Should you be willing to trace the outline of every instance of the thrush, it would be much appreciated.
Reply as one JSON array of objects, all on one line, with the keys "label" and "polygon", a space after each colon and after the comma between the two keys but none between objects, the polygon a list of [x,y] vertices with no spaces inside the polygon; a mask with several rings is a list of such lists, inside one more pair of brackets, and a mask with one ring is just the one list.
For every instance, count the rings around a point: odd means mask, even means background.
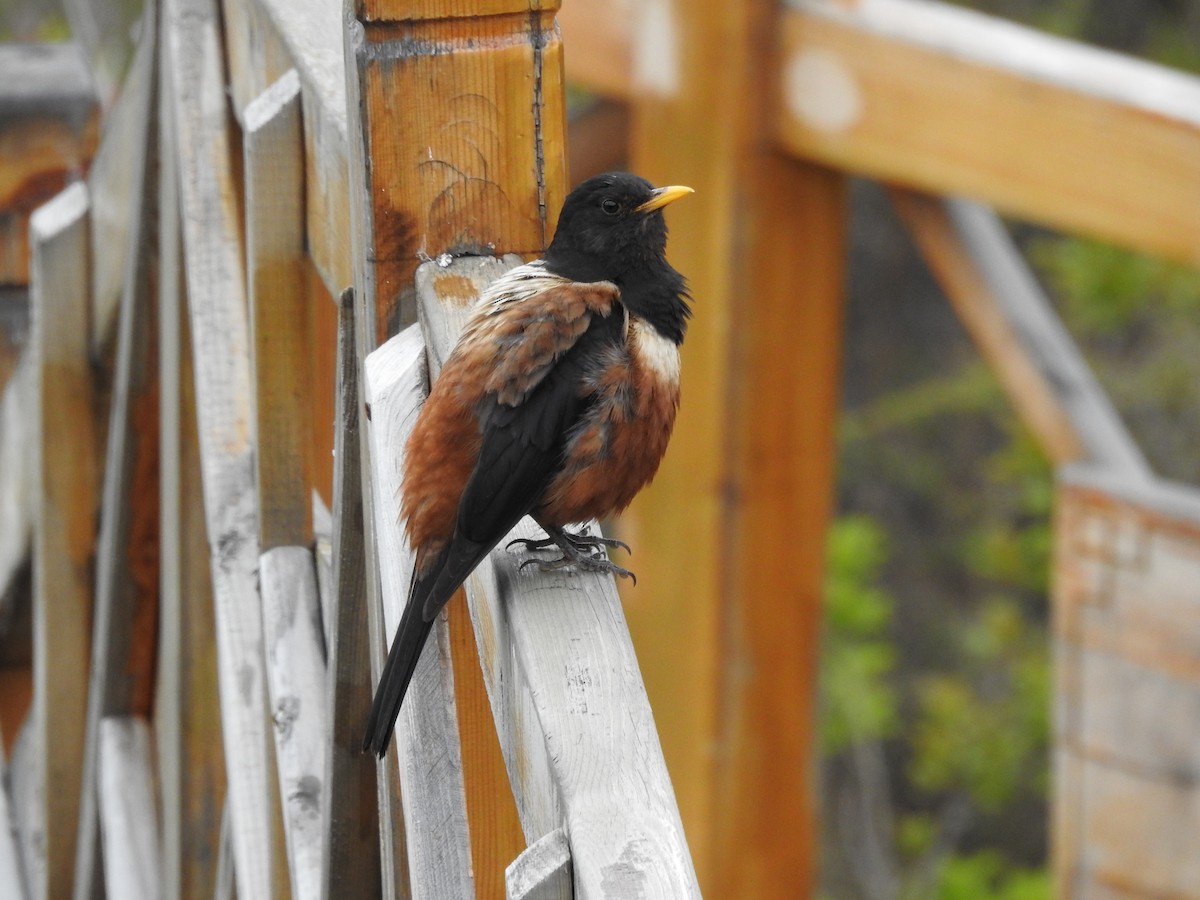
[{"label": "thrush", "polygon": [[485,290],[421,409],[407,443],[401,490],[401,517],[416,558],[411,589],[375,695],[363,748],[384,755],[404,697],[435,617],[477,565],[526,514],[548,535],[543,541],[516,541],[535,551],[557,547],[563,555],[554,560],[529,559],[521,564],[631,575],[607,558],[606,550],[627,545],[567,527],[620,512],[654,476],[667,447],[680,399],[680,348],[690,313],[685,279],[665,259],[667,228],[661,209],[693,189],[680,186],[658,187],[630,173],[610,173],[585,180],[566,197],[552,242],[541,259],[512,269]]}]

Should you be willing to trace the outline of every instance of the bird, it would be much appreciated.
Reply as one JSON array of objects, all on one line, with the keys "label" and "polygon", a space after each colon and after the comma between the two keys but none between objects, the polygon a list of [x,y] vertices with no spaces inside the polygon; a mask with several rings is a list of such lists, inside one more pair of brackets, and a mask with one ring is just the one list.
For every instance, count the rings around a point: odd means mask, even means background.
[{"label": "bird", "polygon": [[421,409],[406,444],[399,513],[416,558],[409,595],[381,675],[368,719],[363,748],[383,757],[415,668],[436,616],[462,583],[523,517],[529,514],[548,536],[544,539],[512,541],[531,552],[557,547],[563,555],[555,560],[526,559],[544,570],[567,568],[633,576],[607,557],[607,551],[627,544],[567,527],[620,512],[655,475],[672,432],[680,399],[680,353],[692,307],[685,278],[666,261],[667,228],[662,208],[694,190],[681,184],[657,188],[641,176],[614,171],[582,181],[565,199],[553,238],[540,259],[512,268],[483,291]]}]

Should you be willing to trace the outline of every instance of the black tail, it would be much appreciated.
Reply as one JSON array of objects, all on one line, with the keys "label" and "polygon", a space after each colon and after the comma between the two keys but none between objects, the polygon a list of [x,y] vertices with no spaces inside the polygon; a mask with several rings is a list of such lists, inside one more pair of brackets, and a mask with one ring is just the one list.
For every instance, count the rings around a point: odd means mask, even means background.
[{"label": "black tail", "polygon": [[433,622],[423,620],[422,605],[411,598],[404,610],[377,688],[369,716],[362,751],[370,750],[380,757],[385,754],[405,695],[421,654],[422,649],[431,630]]}]

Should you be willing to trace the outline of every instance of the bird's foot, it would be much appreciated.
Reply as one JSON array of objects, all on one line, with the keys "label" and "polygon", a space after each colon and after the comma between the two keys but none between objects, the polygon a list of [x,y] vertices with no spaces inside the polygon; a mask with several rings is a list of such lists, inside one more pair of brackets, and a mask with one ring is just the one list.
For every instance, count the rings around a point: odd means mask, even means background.
[{"label": "bird's foot", "polygon": [[630,577],[636,585],[636,576],[630,571],[610,561],[604,553],[604,548],[620,548],[631,553],[629,546],[622,541],[589,534],[586,529],[574,534],[559,528],[545,528],[548,537],[543,539],[515,539],[506,546],[522,545],[526,550],[537,551],[556,546],[564,552],[560,558],[553,560],[528,559],[521,563],[520,569],[533,565],[538,567],[539,571],[546,572],[569,568],[585,571],[609,574],[618,577]]}]

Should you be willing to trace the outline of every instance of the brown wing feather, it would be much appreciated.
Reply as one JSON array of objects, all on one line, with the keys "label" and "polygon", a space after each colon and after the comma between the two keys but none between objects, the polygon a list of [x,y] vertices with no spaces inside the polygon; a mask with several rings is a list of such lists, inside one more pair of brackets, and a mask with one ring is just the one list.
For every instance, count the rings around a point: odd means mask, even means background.
[{"label": "brown wing feather", "polygon": [[442,552],[453,533],[460,499],[473,471],[481,443],[478,409],[488,395],[504,405],[518,406],[539,383],[561,355],[567,351],[586,330],[593,315],[610,315],[619,294],[610,283],[579,284],[547,278],[549,286],[531,295],[509,300],[503,295],[480,306],[445,363],[417,419],[406,448],[407,463],[401,486],[401,512],[411,544],[417,551],[417,571],[422,571]]}]

